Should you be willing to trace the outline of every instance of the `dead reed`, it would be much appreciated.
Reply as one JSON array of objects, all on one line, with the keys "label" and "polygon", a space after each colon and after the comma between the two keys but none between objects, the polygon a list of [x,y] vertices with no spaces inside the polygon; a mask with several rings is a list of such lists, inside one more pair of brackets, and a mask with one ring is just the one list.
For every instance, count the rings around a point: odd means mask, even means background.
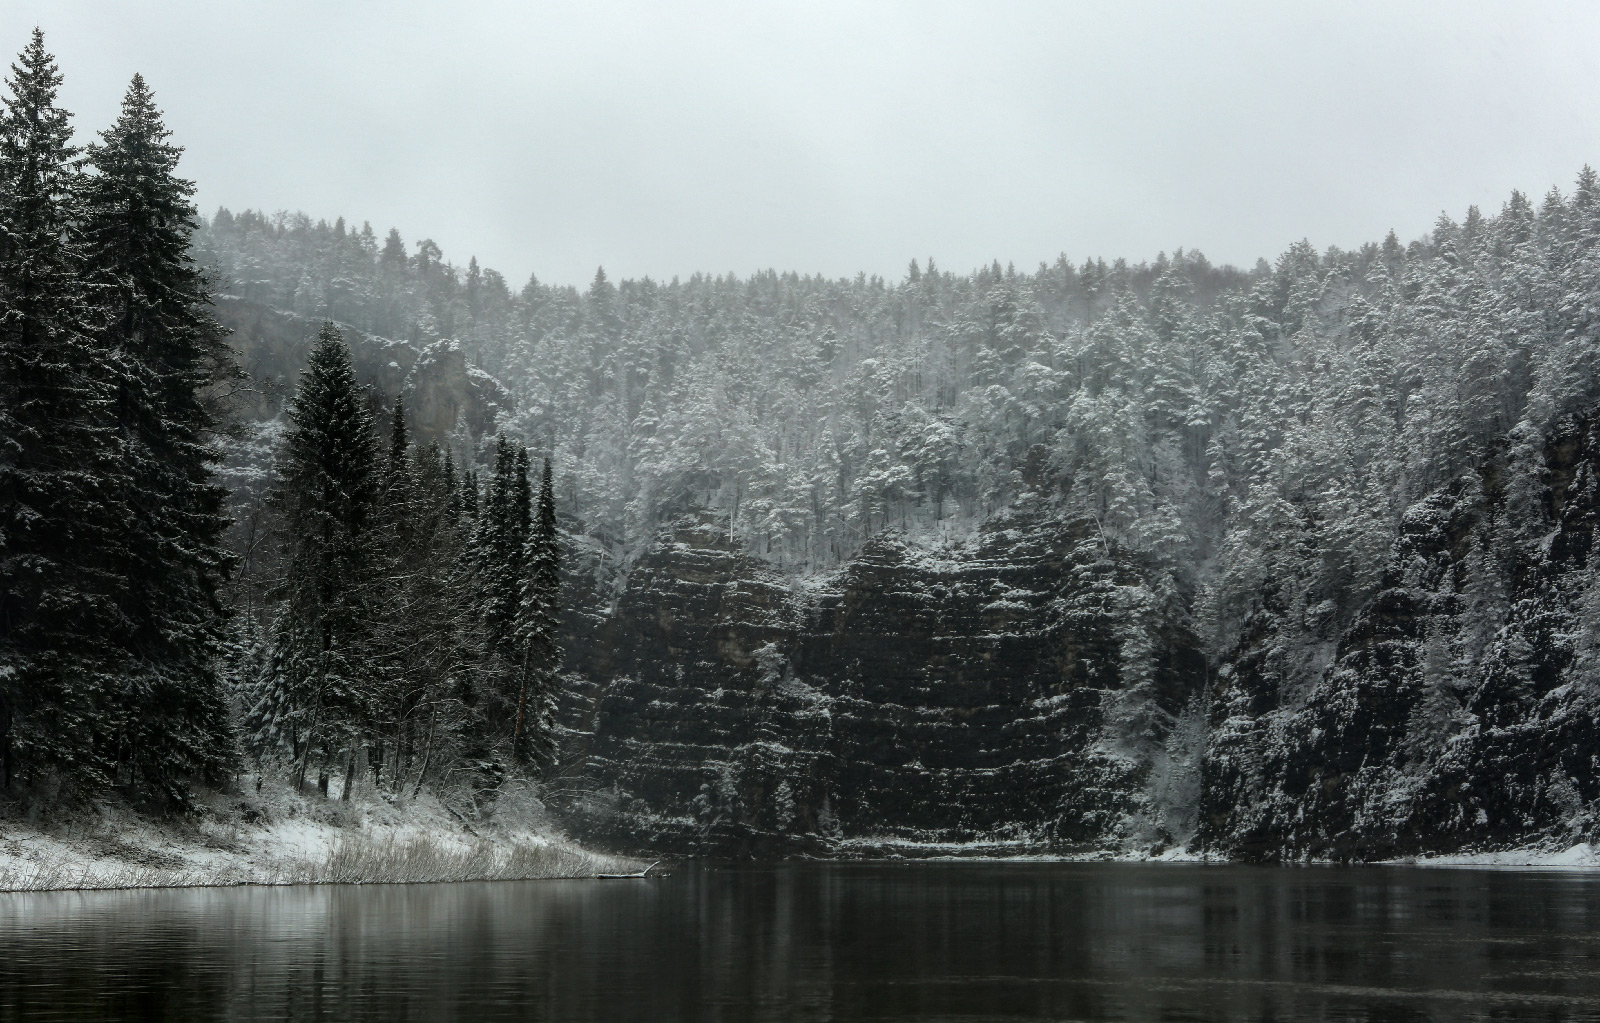
[{"label": "dead reed", "polygon": [[103,859],[88,861],[66,856],[55,859],[0,862],[0,892],[21,892],[241,885],[350,884],[378,884],[578,878],[640,867],[634,861],[595,854],[571,846],[520,839],[441,840],[430,837],[406,838],[354,834],[341,837],[322,855],[279,857],[259,861],[233,860],[215,866],[174,868]]}]

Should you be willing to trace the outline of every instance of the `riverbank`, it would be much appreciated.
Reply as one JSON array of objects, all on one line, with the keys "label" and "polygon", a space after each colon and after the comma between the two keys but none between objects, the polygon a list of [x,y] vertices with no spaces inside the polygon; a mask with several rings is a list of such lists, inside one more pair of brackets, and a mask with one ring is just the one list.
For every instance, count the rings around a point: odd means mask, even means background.
[{"label": "riverbank", "polygon": [[[863,839],[838,842],[834,848],[837,858],[873,861],[983,861],[1029,863],[1079,863],[1092,862],[1202,864],[1233,864],[1244,862],[1175,845],[1150,851],[1086,850],[1074,852],[1037,852],[1027,843],[990,842],[984,843],[916,843]],[[1417,856],[1364,862],[1381,866],[1418,866],[1448,868],[1511,868],[1600,869],[1600,845],[1582,842],[1568,846],[1557,843],[1500,850]],[[1337,861],[1312,859],[1307,865],[1329,865]]]},{"label": "riverbank", "polygon": [[1585,868],[1600,869],[1600,848],[1590,843],[1579,843],[1565,848],[1522,848],[1502,851],[1456,854],[1443,856],[1426,856],[1397,861],[1409,865],[1436,867],[1531,867],[1554,868]]},{"label": "riverbank", "polygon": [[205,794],[192,813],[180,819],[158,820],[112,805],[45,823],[0,817],[0,892],[234,885],[355,884],[574,878],[640,870],[644,862],[590,852],[565,838],[546,814],[531,786],[509,785],[486,821],[469,820],[427,791],[414,799],[370,794],[347,803],[294,792],[286,786],[267,784],[259,795]]}]

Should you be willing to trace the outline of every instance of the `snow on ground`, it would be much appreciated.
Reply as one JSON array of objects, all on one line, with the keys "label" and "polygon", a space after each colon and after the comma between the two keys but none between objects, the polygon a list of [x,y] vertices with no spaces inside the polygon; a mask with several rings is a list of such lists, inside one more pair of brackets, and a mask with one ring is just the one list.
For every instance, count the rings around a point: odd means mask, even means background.
[{"label": "snow on ground", "polygon": [[348,803],[301,794],[270,782],[258,795],[249,784],[242,795],[209,794],[189,817],[164,822],[112,806],[43,825],[0,817],[0,891],[250,884],[365,883],[578,877],[640,869],[645,864],[589,852],[560,835],[530,787],[507,786],[487,821],[468,820],[427,791],[414,799],[366,790]]},{"label": "snow on ground", "polygon": [[1590,843],[1580,843],[1565,849],[1551,849],[1529,848],[1483,853],[1419,857],[1402,861],[1408,864],[1439,867],[1533,867],[1556,868],[1600,868],[1600,848]]}]

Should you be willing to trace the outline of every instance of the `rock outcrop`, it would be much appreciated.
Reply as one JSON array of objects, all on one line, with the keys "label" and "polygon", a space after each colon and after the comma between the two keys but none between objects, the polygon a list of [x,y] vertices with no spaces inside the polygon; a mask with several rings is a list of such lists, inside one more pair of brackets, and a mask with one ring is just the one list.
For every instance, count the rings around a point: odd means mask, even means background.
[{"label": "rock outcrop", "polygon": [[585,839],[618,848],[734,854],[944,851],[957,848],[1023,851],[1160,846],[1188,838],[1198,780],[1196,733],[1186,717],[1206,673],[1194,639],[1174,617],[1153,606],[1135,619],[1128,613],[1151,592],[1137,567],[1112,555],[1091,524],[1015,519],[989,526],[974,543],[930,553],[891,535],[875,539],[840,576],[814,587],[800,587],[746,556],[710,521],[680,524],[640,559],[610,607],[583,606],[572,615],[568,663],[580,679],[567,710],[558,800],[569,823]]}]

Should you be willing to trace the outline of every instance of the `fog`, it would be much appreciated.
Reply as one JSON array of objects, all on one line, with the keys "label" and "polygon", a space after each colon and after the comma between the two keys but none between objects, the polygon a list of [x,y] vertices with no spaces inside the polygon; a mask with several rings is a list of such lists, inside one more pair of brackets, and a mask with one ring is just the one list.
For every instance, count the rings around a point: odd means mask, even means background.
[{"label": "fog", "polygon": [[995,258],[1025,267],[1058,255],[1145,258],[1180,246],[1203,249],[1213,260],[1248,264],[1299,239],[1351,247],[1395,229],[1406,239],[1427,230],[1440,210],[1497,209],[1513,187],[1538,195],[1600,157],[1600,106],[1587,51],[1600,33],[1600,8],[1575,4],[1209,4],[1176,4],[706,3],[679,4],[431,3],[86,3],[13,0],[0,9],[0,43],[13,55],[37,22],[67,76],[62,96],[85,134],[109,123],[129,75],[145,73],[186,151],[185,172],[200,183],[200,207],[294,209],[434,238],[456,263],[474,255],[516,281],[586,282],[599,263],[614,277],[779,268],[846,276],[861,270],[898,277],[913,256],[962,270]]}]

